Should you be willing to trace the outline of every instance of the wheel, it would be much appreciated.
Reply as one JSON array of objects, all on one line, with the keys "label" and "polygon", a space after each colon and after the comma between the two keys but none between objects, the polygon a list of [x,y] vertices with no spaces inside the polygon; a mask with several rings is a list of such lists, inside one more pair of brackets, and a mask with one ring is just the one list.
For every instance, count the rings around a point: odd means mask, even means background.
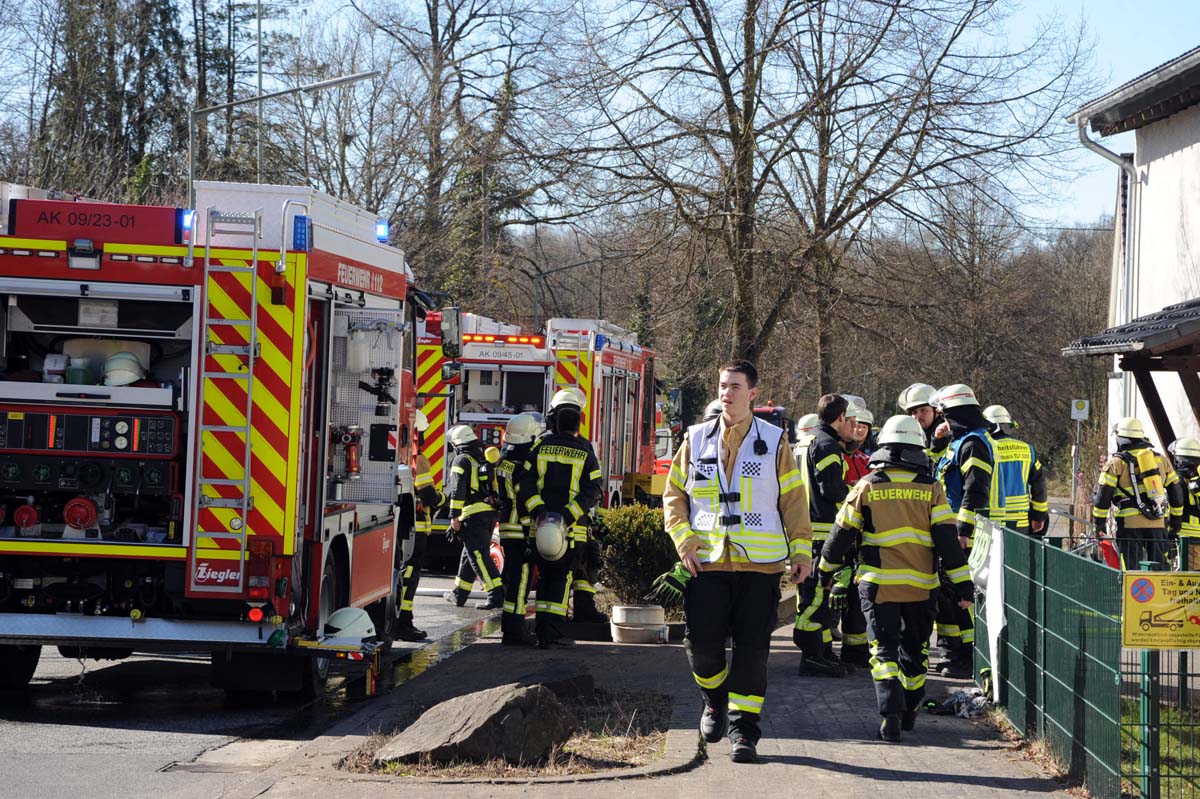
[{"label": "wheel", "polygon": [[377,601],[366,608],[376,629],[376,635],[388,645],[395,639],[399,622],[400,602],[403,590],[402,570],[393,570],[392,591],[386,598]]},{"label": "wheel", "polygon": [[0,647],[0,690],[20,690],[26,688],[36,670],[40,658],[41,646],[7,645]]},{"label": "wheel", "polygon": [[[337,608],[338,587],[337,570],[332,557],[327,557],[322,575],[320,591],[317,634],[323,636],[326,622]],[[311,675],[306,675],[303,691],[307,695],[314,690],[313,696],[320,692],[328,678],[330,665],[328,658],[308,658],[315,663]]]},{"label": "wheel", "polygon": [[1151,625],[1147,622],[1142,622],[1140,626],[1142,630],[1148,632],[1150,629]]}]

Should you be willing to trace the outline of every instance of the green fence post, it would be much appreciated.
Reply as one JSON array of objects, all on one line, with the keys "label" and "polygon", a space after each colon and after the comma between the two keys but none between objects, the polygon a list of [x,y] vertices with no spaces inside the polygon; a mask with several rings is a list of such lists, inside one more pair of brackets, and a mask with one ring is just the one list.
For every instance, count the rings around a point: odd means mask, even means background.
[{"label": "green fence post", "polygon": [[1044,739],[1047,735],[1046,717],[1047,713],[1046,680],[1047,657],[1046,648],[1046,620],[1048,616],[1046,605],[1046,564],[1047,558],[1046,551],[1047,541],[1044,535],[1040,543],[1038,577],[1038,593],[1039,597],[1037,627],[1038,633],[1038,695],[1036,705],[1038,716],[1036,728],[1039,736]]},{"label": "green fence post", "polygon": [[[1140,743],[1140,787],[1142,799],[1161,799],[1160,759],[1159,654],[1158,650],[1142,649],[1140,657],[1141,661],[1139,722],[1141,730]],[[1142,570],[1160,570],[1162,566],[1143,560],[1140,564]]]},{"label": "green fence post", "polygon": [[[1177,707],[1182,711],[1186,712],[1190,704],[1189,677],[1188,663],[1189,657],[1187,651],[1181,649],[1178,654],[1177,673]],[[1189,567],[1188,556],[1188,540],[1180,536],[1177,540],[1179,547],[1179,571],[1188,571]]]}]

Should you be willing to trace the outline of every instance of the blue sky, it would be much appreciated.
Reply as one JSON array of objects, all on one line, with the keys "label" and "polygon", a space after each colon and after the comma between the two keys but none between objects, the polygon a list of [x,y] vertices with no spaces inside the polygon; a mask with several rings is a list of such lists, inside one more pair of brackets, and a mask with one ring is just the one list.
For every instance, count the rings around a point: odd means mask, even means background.
[{"label": "blue sky", "polygon": [[[1200,44],[1200,2],[1193,0],[1042,0],[1038,2],[1025,2],[1009,23],[1016,42],[1028,32],[1032,14],[1043,17],[1053,15],[1070,26],[1082,17],[1094,47],[1094,75],[1101,85],[1099,95]],[[1117,168],[1080,146],[1076,158],[1078,166],[1090,169],[1086,175],[1074,181],[1063,183],[1057,192],[1057,200],[1034,212],[1052,224],[1091,223],[1103,215],[1113,213]],[[1100,143],[1117,152],[1133,152],[1135,136],[1129,133],[1103,139]]]}]

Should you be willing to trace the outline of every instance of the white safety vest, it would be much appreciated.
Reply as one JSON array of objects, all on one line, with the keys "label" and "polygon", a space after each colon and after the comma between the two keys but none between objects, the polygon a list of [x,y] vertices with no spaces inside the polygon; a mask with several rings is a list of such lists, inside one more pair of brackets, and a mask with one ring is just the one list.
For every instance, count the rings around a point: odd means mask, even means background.
[{"label": "white safety vest", "polygon": [[[725,480],[720,425],[720,419],[690,427],[688,431],[691,461],[686,486],[690,502],[690,526],[704,542],[696,555],[702,562],[713,563],[721,561],[728,547],[731,560],[761,564],[781,563],[789,560],[789,544],[779,509],[780,485],[776,467],[778,450],[783,443],[783,430],[754,418],[737,454],[731,480]],[[754,448],[760,440],[765,446],[765,453],[756,455]]]}]

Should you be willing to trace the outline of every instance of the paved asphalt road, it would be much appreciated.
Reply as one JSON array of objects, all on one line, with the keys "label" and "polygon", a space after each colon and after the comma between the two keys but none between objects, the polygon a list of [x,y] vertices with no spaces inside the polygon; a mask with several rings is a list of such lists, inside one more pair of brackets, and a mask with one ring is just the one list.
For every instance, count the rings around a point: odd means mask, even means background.
[{"label": "paved asphalt road", "polygon": [[[63,658],[54,648],[46,647],[27,696],[0,695],[0,796],[75,799],[98,797],[217,797],[256,766],[255,762],[240,763],[241,775],[192,763],[203,754],[238,738],[306,741],[357,706],[361,682],[340,674],[332,677],[324,697],[306,704],[265,700],[232,702],[210,685],[208,656],[136,656],[120,661],[81,661]],[[416,622],[437,640],[491,613],[456,608],[435,597],[417,597]],[[450,578],[424,578],[421,587],[450,587]],[[265,765],[276,754],[264,749],[259,755]]]}]

